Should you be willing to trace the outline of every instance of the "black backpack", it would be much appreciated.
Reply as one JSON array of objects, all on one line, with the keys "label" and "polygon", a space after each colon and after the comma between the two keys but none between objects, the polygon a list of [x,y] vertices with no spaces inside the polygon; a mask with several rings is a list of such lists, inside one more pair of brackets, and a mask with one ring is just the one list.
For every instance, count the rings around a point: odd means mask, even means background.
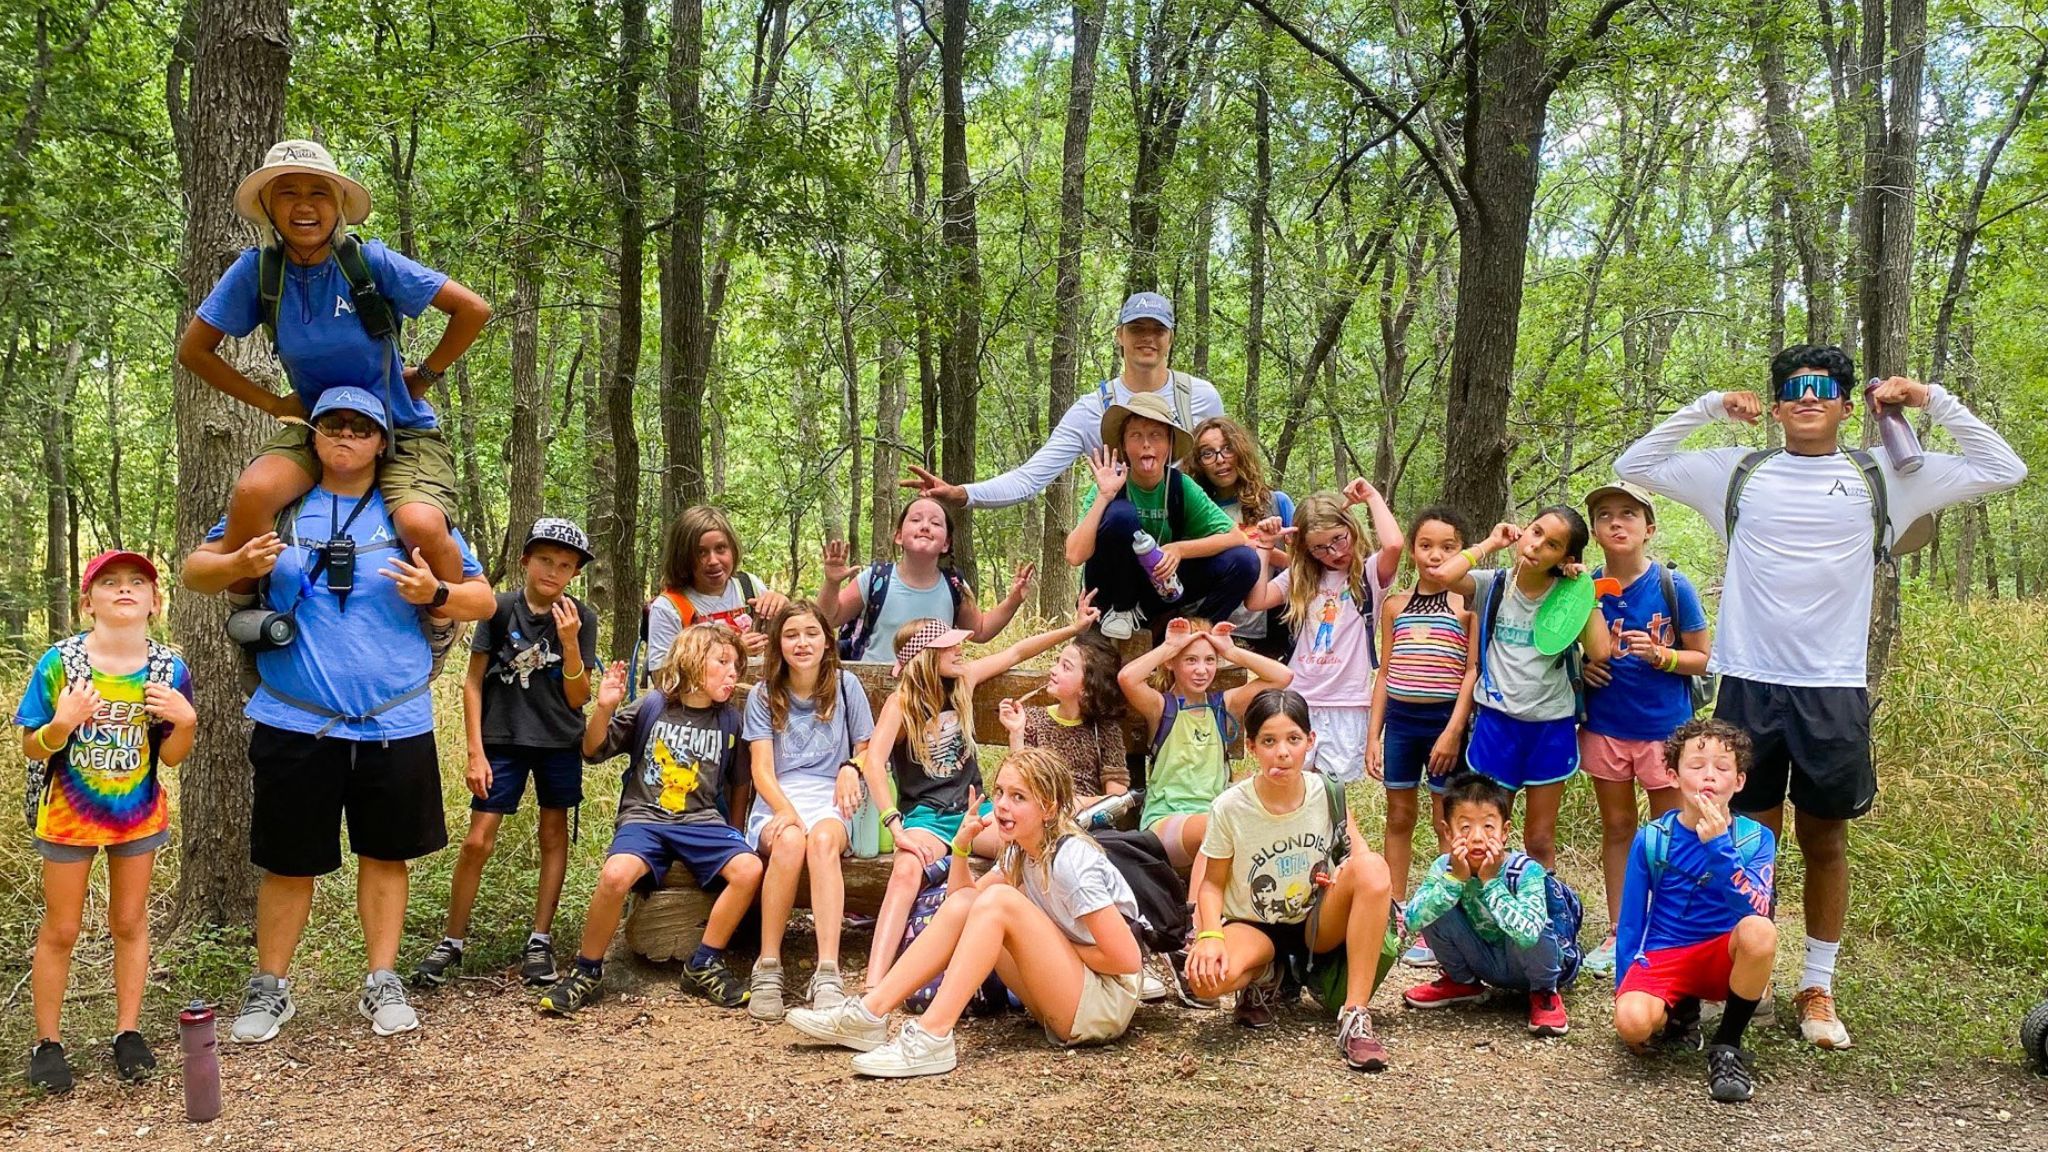
[{"label": "black backpack", "polygon": [[[861,613],[841,625],[836,638],[841,661],[858,661],[872,643],[874,629],[886,598],[894,567],[893,562],[879,561],[869,566],[865,605]],[[951,567],[941,567],[940,571],[950,592],[956,620],[960,606],[968,596],[965,581]]]},{"label": "black backpack", "polygon": [[[349,285],[354,310],[367,335],[378,341],[396,341],[400,334],[401,321],[397,310],[377,286],[364,256],[361,241],[350,232],[332,244],[332,252]],[[259,249],[258,274],[258,291],[261,322],[274,350],[286,259],[281,245],[272,244]]]}]

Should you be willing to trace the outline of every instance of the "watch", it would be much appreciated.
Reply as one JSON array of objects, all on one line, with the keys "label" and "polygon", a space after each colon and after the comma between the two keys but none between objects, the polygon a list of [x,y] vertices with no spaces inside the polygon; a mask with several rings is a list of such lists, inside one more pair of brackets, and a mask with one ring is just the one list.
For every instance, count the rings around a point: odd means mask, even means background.
[{"label": "watch", "polygon": [[449,599],[450,593],[450,586],[444,581],[437,581],[436,591],[428,606],[435,609],[443,607]]},{"label": "watch", "polygon": [[415,367],[415,377],[429,384],[438,383],[445,375],[444,371],[431,369],[423,361]]}]

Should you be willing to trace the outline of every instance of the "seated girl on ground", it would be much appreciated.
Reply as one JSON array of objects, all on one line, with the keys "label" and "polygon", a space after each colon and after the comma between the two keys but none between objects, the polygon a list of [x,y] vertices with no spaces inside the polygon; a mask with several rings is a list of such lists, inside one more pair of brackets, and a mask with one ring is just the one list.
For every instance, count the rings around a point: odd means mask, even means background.
[{"label": "seated girl on ground", "polygon": [[953,524],[945,507],[932,498],[915,498],[899,513],[894,540],[899,557],[894,563],[878,562],[861,568],[850,565],[845,541],[829,541],[823,555],[824,582],[816,601],[829,629],[857,623],[840,650],[842,660],[887,663],[895,661],[894,637],[905,623],[926,617],[969,630],[974,643],[986,643],[1000,634],[1020,608],[1036,566],[1027,562],[1017,568],[1006,598],[985,613],[978,605],[972,590],[954,568],[952,553]]},{"label": "seated girl on ground", "polygon": [[787,598],[741,568],[741,543],[728,518],[717,508],[698,504],[683,511],[667,530],[662,559],[662,590],[649,605],[646,624],[646,669],[650,674],[664,665],[681,630],[698,621],[711,620],[726,624],[740,634],[749,656],[764,653],[769,639],[757,624],[774,616],[787,604]]}]

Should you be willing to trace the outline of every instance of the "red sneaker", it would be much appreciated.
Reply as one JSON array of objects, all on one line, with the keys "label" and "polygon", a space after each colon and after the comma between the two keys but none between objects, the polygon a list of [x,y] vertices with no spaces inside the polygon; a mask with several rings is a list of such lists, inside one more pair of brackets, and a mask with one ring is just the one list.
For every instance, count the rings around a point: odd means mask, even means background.
[{"label": "red sneaker", "polygon": [[1479,1001],[1485,996],[1485,985],[1461,983],[1448,976],[1441,976],[1434,981],[1409,988],[1403,995],[1404,1002],[1411,1007],[1419,1009],[1432,1009]]},{"label": "red sneaker", "polygon": [[1532,1034],[1541,1037],[1560,1037],[1566,1035],[1569,1029],[1569,1018],[1561,997],[1554,991],[1538,991],[1529,993],[1528,1027]]}]

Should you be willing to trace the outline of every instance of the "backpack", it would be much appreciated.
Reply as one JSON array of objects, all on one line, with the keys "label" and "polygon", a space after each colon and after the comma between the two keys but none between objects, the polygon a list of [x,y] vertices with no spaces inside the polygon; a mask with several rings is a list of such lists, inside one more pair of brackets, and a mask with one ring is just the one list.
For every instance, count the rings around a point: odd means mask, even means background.
[{"label": "backpack", "polygon": [[[1491,693],[1488,654],[1492,632],[1499,614],[1507,583],[1511,576],[1510,570],[1497,570],[1497,576],[1490,581],[1484,608],[1480,613],[1480,632],[1478,640],[1478,680]],[[1582,655],[1578,644],[1574,643],[1554,658],[1554,662],[1564,667],[1572,685],[1575,701],[1575,720],[1582,724],[1586,718]]]},{"label": "backpack", "polygon": [[[1896,555],[1917,550],[1931,534],[1921,529],[1932,521],[1929,516],[1917,520],[1897,537],[1899,546],[1895,549],[1890,542],[1892,525],[1889,513],[1887,485],[1880,467],[1872,454],[1860,448],[1848,448],[1843,451],[1856,465],[1870,495],[1873,524],[1873,557],[1879,571],[1894,567]],[[1754,471],[1768,459],[1783,452],[1782,447],[1751,451],[1739,461],[1730,476],[1723,503],[1725,535],[1732,544],[1740,507],[1740,497]]]},{"label": "backpack", "polygon": [[[1170,370],[1169,377],[1175,418],[1181,428],[1192,434],[1196,424],[1192,407],[1193,398],[1191,378],[1180,372]],[[1103,415],[1116,402],[1110,380],[1098,381],[1097,389]]]},{"label": "backpack", "polygon": [[[1695,714],[1712,705],[1717,694],[1718,676],[1710,672],[1687,677],[1689,701]],[[1679,602],[1676,592],[1674,573],[1676,566],[1675,562],[1667,562],[1657,566],[1661,591],[1669,609],[1675,638],[1679,630],[1678,622]]]},{"label": "backpack", "polygon": [[[331,245],[331,251],[349,286],[355,315],[370,338],[379,341],[397,341],[402,321],[396,309],[379,288],[365,259],[360,238],[348,232]],[[259,249],[257,282],[260,319],[274,351],[276,346],[278,318],[286,261],[281,245],[272,244]]]},{"label": "backpack", "polygon": [[[1555,872],[1545,870],[1544,875],[1546,905],[1551,929],[1559,941],[1560,953],[1560,986],[1571,983],[1579,972],[1583,959],[1583,953],[1578,942],[1578,936],[1583,923],[1583,906],[1579,897]],[[1516,853],[1502,871],[1511,893],[1518,890],[1532,859],[1523,853]]]},{"label": "backpack", "polygon": [[[893,562],[879,561],[869,566],[865,605],[860,613],[840,626],[837,637],[838,651],[841,661],[858,661],[872,642],[874,629],[882,609],[894,569]],[[967,595],[965,581],[951,567],[941,567],[940,571],[950,592],[955,618]]]},{"label": "backpack", "polygon": [[[68,763],[69,742],[66,747],[42,760],[27,759],[23,810],[26,823],[32,832],[36,828],[38,812],[60,769]],[[60,639],[54,646],[58,653],[65,684],[92,683],[93,670],[85,644],[85,632]],[[177,656],[171,648],[154,640],[148,640],[144,683],[171,687],[174,682]],[[149,723],[146,729],[152,765],[164,735],[161,724]]]},{"label": "backpack", "polygon": [[[694,623],[696,608],[683,591],[665,588],[656,597],[643,605],[637,640],[629,661],[628,700],[637,699],[640,688],[650,683],[651,670],[648,651],[651,609],[656,601],[665,598],[677,610],[683,629]],[[740,584],[743,601],[751,601],[757,597],[759,588],[752,576],[744,571],[735,574],[734,579]]]},{"label": "backpack", "polygon": [[[1150,754],[1155,760],[1183,707],[1182,698],[1177,692],[1163,693],[1164,701],[1161,718],[1153,737]],[[1235,720],[1229,713],[1225,705],[1223,692],[1215,691],[1208,693],[1203,703],[1214,715],[1221,745],[1226,749],[1235,739]]]},{"label": "backpack", "polygon": [[[1671,831],[1661,818],[1644,825],[1642,831],[1649,874],[1649,888],[1652,900],[1669,860]],[[1750,821],[1746,832],[1741,823],[1731,820],[1731,832],[1735,837],[1735,845],[1739,856],[1746,856],[1764,828],[1760,823]],[[1775,887],[1772,893],[1773,914],[1776,908]]]},{"label": "backpack", "polygon": [[1140,922],[1134,926],[1141,946],[1155,955],[1181,950],[1193,924],[1190,905],[1186,902],[1187,880],[1176,871],[1159,837],[1148,831],[1099,830],[1090,833],[1112,865],[1130,887],[1140,912]]}]

